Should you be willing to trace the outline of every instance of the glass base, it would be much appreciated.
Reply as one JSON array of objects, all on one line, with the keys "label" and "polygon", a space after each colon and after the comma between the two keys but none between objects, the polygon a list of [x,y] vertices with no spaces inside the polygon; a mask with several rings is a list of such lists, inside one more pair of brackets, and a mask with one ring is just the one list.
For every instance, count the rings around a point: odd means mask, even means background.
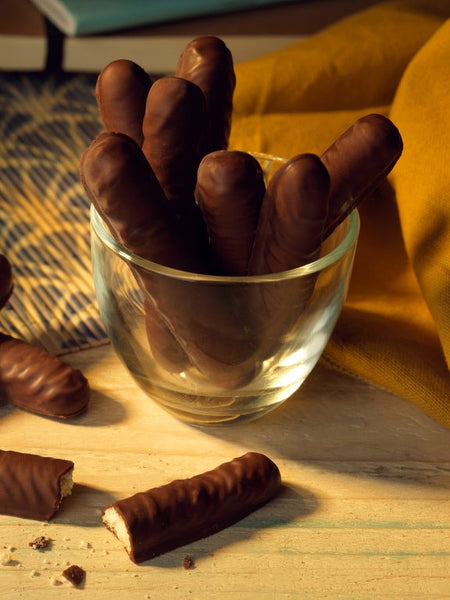
[{"label": "glass base", "polygon": [[268,390],[261,390],[256,396],[253,389],[251,395],[246,395],[244,390],[240,390],[239,395],[205,395],[181,393],[176,391],[158,386],[146,379],[134,375],[135,380],[139,386],[152,400],[178,419],[185,423],[196,426],[207,427],[221,426],[252,421],[260,418],[275,409],[295,392],[304,381],[297,381],[289,386]]}]

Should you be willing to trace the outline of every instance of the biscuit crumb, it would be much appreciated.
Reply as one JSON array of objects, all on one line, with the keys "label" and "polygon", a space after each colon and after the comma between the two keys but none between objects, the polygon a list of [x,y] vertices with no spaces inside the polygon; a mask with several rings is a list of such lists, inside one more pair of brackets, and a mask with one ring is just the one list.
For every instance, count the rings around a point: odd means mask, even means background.
[{"label": "biscuit crumb", "polygon": [[83,582],[84,582],[86,574],[82,568],[77,565],[72,565],[63,571],[62,575],[75,587],[80,587]]},{"label": "biscuit crumb", "polygon": [[40,550],[49,547],[51,540],[50,538],[43,536],[38,536],[28,544],[31,548]]},{"label": "biscuit crumb", "polygon": [[12,561],[12,553],[8,550],[7,550],[1,554],[0,557],[0,564],[4,566],[5,566],[11,563]]},{"label": "biscuit crumb", "polygon": [[50,584],[50,585],[54,586],[58,586],[62,585],[62,581],[58,578],[54,576],[53,576],[49,578]]}]

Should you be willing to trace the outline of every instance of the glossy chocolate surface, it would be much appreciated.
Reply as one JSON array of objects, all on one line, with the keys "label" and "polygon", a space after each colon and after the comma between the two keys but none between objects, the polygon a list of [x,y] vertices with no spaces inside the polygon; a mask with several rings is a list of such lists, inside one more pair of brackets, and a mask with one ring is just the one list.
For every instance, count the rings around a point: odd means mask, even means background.
[{"label": "glossy chocolate surface", "polygon": [[252,452],[223,464],[212,470],[188,479],[174,481],[170,483],[116,502],[111,505],[124,521],[130,537],[131,545],[130,557],[134,562],[139,563],[175,548],[210,535],[233,524],[273,498],[281,487],[281,477],[277,466],[267,457],[261,454]]},{"label": "glossy chocolate surface", "polygon": [[263,172],[257,160],[249,154],[241,151],[229,151],[223,150],[211,153],[204,158],[199,166],[196,193],[197,201],[200,206],[208,229],[211,248],[220,273],[227,275],[246,275],[265,189]]},{"label": "glossy chocolate surface", "polygon": [[141,146],[143,138],[142,125],[147,94],[152,84],[150,76],[138,65],[131,60],[119,59],[110,63],[102,70],[97,79],[96,88],[96,101],[102,121],[107,131],[118,132],[127,134]]},{"label": "glossy chocolate surface", "polygon": [[80,371],[63,362],[57,357],[40,348],[33,346],[26,342],[4,334],[0,334],[0,396],[2,400],[19,407],[41,415],[60,418],[67,418],[77,416],[86,410],[89,402],[90,392],[88,381]]},{"label": "glossy chocolate surface", "polygon": [[72,461],[12,451],[0,450],[0,513],[17,517],[39,520],[50,520],[57,511],[62,500],[61,487],[61,478],[75,466]]},{"label": "glossy chocolate surface", "polygon": [[388,118],[378,114],[369,114],[359,119],[330,146],[321,157],[330,175],[330,190],[329,211],[326,228],[324,232],[324,238],[332,232],[358,204],[378,186],[383,178],[387,176],[401,155],[403,148],[402,138],[397,128]]},{"label": "glossy chocolate surface", "polygon": [[223,41],[216,37],[211,35],[196,38],[186,45],[179,59],[176,69],[175,74],[197,84],[203,92],[205,96],[209,114],[211,127],[211,150],[227,149],[231,128],[233,98],[236,81],[234,70],[233,59],[231,53]]}]

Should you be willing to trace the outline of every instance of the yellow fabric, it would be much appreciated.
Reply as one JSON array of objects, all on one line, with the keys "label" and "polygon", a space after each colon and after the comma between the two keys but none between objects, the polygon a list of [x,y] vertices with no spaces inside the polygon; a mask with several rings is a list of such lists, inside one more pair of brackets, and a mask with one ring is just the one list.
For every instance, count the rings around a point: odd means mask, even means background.
[{"label": "yellow fabric", "polygon": [[272,54],[236,66],[237,80],[231,146],[272,153],[287,157],[303,152],[321,153],[360,116],[375,111],[390,117],[401,131],[405,151],[387,181],[369,198],[360,205],[361,231],[348,298],[323,359],[334,366],[405,398],[445,425],[450,426],[450,24],[450,3],[446,0],[384,2],[342,20],[313,36]]}]

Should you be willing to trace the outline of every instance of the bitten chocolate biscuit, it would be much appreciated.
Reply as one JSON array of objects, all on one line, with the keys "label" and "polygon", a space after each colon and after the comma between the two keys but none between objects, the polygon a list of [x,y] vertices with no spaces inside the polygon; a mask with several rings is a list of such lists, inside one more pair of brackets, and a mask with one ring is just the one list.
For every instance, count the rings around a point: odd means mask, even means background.
[{"label": "bitten chocolate biscuit", "polygon": [[390,172],[398,160],[403,150],[403,144],[401,136],[395,125],[387,118],[378,114],[369,114],[359,119],[332,144],[321,157],[330,175],[330,188],[329,211],[326,227],[324,233],[324,238],[328,236],[363,199],[371,193]]},{"label": "bitten chocolate biscuit", "polygon": [[210,35],[196,38],[186,45],[177,64],[175,75],[186,79],[198,85],[205,95],[211,127],[211,151],[227,149],[231,128],[233,98],[236,81],[232,55],[223,41],[215,36]]},{"label": "bitten chocolate biscuit", "polygon": [[262,454],[250,452],[212,470],[188,479],[174,481],[113,503],[103,511],[103,521],[107,528],[121,541],[130,557],[136,564],[169,551],[175,548],[208,536],[235,523],[273,498],[279,491],[281,484],[281,477],[278,468],[269,458]]},{"label": "bitten chocolate biscuit", "polygon": [[68,460],[12,451],[0,450],[0,513],[17,517],[39,520],[50,520],[59,509],[62,499],[71,494],[73,484],[72,475],[74,463]]},{"label": "bitten chocolate biscuit", "polygon": [[5,255],[0,254],[0,309],[3,308],[8,301],[12,293],[13,289],[13,275],[11,265]]},{"label": "bitten chocolate biscuit", "polygon": [[141,145],[143,140],[142,125],[145,109],[146,98],[152,83],[150,76],[138,65],[131,60],[119,59],[110,63],[102,70],[97,79],[96,88],[96,99],[101,119],[107,131],[125,133]]},{"label": "bitten chocolate biscuit", "polygon": [[0,398],[16,406],[41,415],[60,418],[68,418],[76,416],[82,413],[87,409],[90,393],[88,381],[80,371],[63,362],[57,357],[40,348],[35,347],[26,342],[4,334],[0,334]]},{"label": "bitten chocolate biscuit", "polygon": [[265,190],[263,171],[257,160],[246,152],[221,150],[209,154],[203,158],[198,170],[196,198],[204,217],[208,231],[212,252],[220,274],[241,276],[247,274],[249,260]]}]

